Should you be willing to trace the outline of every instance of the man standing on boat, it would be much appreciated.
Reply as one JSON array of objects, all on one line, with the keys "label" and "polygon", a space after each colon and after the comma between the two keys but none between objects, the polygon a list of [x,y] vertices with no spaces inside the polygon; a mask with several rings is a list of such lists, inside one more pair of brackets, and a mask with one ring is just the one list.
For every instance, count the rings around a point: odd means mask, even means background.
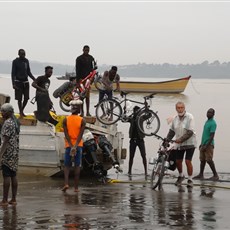
[{"label": "man standing on boat", "polygon": [[[105,71],[102,77],[101,83],[103,89],[99,90],[99,102],[104,99],[105,95],[106,95],[108,99],[112,99],[113,95],[113,83],[116,82],[116,91],[120,91],[120,77],[117,73],[118,68],[116,67],[118,66],[112,66],[110,70],[109,71]],[[103,111],[102,120],[105,116],[106,118],[106,112],[105,114],[104,108],[102,108]],[[111,117],[108,119],[112,121],[113,117],[112,114]]]},{"label": "man standing on boat", "polygon": [[[17,177],[17,173],[19,157],[18,152],[19,154],[19,138],[20,126],[19,122],[14,115],[14,110],[11,104],[6,103],[1,106],[1,112],[4,122],[2,126],[1,133],[0,159],[0,165],[2,170],[3,180],[3,198],[1,202],[0,201],[0,206],[6,206],[9,204],[16,205],[16,199],[18,184]],[[12,198],[8,203],[8,197],[10,185],[11,185]]]},{"label": "man standing on boat", "polygon": [[[15,91],[15,98],[18,102],[18,106],[20,115],[20,118],[25,117],[24,110],[26,106],[29,99],[29,86],[28,75],[33,81],[36,78],[32,75],[29,62],[27,58],[25,58],[26,54],[25,50],[21,49],[19,49],[18,53],[19,57],[12,61],[12,70],[11,75],[13,88]],[[24,98],[23,102],[22,103],[23,96]]]},{"label": "man standing on boat", "polygon": [[64,170],[65,184],[61,191],[65,191],[64,192],[69,188],[69,175],[70,169],[72,164],[74,164],[74,191],[77,192],[79,191],[78,188],[79,183],[80,171],[82,160],[82,154],[83,144],[82,137],[85,127],[86,122],[85,119],[80,116],[79,117],[80,109],[81,104],[82,106],[82,101],[78,99],[79,100],[74,100],[70,101],[71,111],[72,114],[66,117],[63,121],[63,125],[65,137],[65,149]]},{"label": "man standing on boat", "polygon": [[120,91],[120,77],[117,73],[118,68],[116,67],[118,66],[112,66],[110,70],[109,71],[105,71],[102,78],[102,83],[103,89],[99,91],[99,103],[102,99],[103,101],[104,96],[107,95],[108,99],[112,99],[113,93],[113,84],[115,81],[116,85],[116,91]]},{"label": "man standing on boat", "polygon": [[[93,56],[89,55],[90,47],[87,45],[86,44],[83,48],[83,54],[77,57],[75,66],[76,70],[76,75],[78,84],[81,80],[82,80],[87,76],[88,76],[91,71],[95,68],[96,64],[96,63]],[[90,109],[90,90],[87,91],[86,100],[86,116],[91,116],[89,111]],[[82,103],[81,110],[81,115],[84,116],[84,112],[83,105]]]},{"label": "man standing on boat", "polygon": [[50,98],[49,93],[50,79],[49,79],[52,75],[53,71],[53,67],[51,66],[46,66],[45,69],[45,74],[41,76],[37,77],[37,78],[32,84],[33,87],[36,88],[36,99],[37,105],[36,118],[40,121],[41,121],[45,122],[49,120],[50,116],[49,112],[53,105],[53,104]]}]

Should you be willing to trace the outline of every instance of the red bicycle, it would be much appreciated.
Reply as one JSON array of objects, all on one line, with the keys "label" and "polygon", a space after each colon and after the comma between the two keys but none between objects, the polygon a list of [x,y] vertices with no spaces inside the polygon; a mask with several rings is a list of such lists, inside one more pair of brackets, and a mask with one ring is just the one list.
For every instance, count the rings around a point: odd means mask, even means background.
[{"label": "red bicycle", "polygon": [[70,111],[70,107],[69,102],[72,100],[77,99],[84,100],[87,94],[90,89],[91,84],[93,83],[95,79],[98,75],[98,73],[96,70],[97,68],[95,67],[89,74],[89,75],[85,77],[86,78],[80,80],[80,82],[77,82],[75,85],[70,83],[68,86],[63,88],[65,89],[57,90],[55,91],[53,95],[56,98],[60,97],[59,98],[59,103],[60,107],[63,111],[68,112]]}]

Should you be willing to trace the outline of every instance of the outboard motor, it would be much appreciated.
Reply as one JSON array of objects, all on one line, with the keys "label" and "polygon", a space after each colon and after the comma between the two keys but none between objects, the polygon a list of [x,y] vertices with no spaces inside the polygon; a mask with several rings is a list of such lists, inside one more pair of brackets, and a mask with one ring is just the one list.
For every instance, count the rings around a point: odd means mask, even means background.
[{"label": "outboard motor", "polygon": [[100,135],[98,139],[98,144],[101,149],[102,149],[103,153],[109,157],[112,161],[112,163],[114,167],[117,171],[122,172],[122,168],[121,170],[119,162],[115,159],[115,158],[111,151],[112,151],[113,148],[111,144],[108,140],[104,135]]},{"label": "outboard motor", "polygon": [[82,137],[83,143],[86,153],[90,155],[92,158],[93,162],[93,166],[92,170],[94,174],[100,178],[106,176],[107,172],[103,169],[103,165],[97,160],[96,154],[97,148],[97,144],[93,135],[90,130],[86,129],[85,130]]},{"label": "outboard motor", "polygon": [[87,153],[89,153],[91,155],[94,162],[95,163],[97,163],[98,162],[96,156],[97,145],[93,135],[90,131],[91,130],[85,129],[82,137],[84,147]]}]

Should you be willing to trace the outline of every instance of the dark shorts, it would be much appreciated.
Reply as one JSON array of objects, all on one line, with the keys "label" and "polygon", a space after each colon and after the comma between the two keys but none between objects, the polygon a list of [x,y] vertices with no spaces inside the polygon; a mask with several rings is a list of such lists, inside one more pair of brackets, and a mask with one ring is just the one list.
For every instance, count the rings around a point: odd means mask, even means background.
[{"label": "dark shorts", "polygon": [[[79,166],[80,167],[82,163],[82,149],[84,148],[80,147],[77,147],[75,156],[74,161],[75,166]],[[69,147],[67,147],[65,151],[64,164],[65,166],[70,167],[71,167],[72,163],[70,153],[71,148]]]},{"label": "dark shorts", "polygon": [[184,156],[185,152],[186,153],[185,158],[186,160],[190,160],[191,162],[195,149],[196,148],[188,148],[190,149],[177,150],[176,155],[176,159],[179,160],[183,160]]},{"label": "dark shorts", "polygon": [[29,100],[29,82],[23,82],[15,81],[15,87],[16,85],[17,89],[15,89],[15,100],[23,101],[22,100],[23,96],[24,96],[24,100]]},{"label": "dark shorts", "polygon": [[4,165],[2,165],[2,173],[3,177],[15,177],[17,175],[16,171],[11,170],[8,166]]},{"label": "dark shorts", "polygon": [[106,90],[100,90],[99,93],[99,102],[104,99],[104,96],[107,95],[108,99],[112,99],[113,93],[112,91]]}]

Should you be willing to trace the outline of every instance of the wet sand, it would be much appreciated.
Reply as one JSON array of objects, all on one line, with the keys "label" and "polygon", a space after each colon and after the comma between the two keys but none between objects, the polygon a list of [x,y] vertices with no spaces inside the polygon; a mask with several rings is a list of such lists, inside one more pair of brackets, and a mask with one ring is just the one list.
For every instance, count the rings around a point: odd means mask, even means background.
[{"label": "wet sand", "polygon": [[[203,187],[199,186],[200,181],[194,181],[195,185],[191,190],[184,185],[178,188],[174,184],[175,178],[169,177],[164,179],[163,191],[151,190],[150,188],[149,181],[145,181],[144,175],[139,174],[132,177],[132,181],[124,174],[119,176],[120,183],[113,183],[107,184],[95,183],[91,180],[81,179],[80,192],[75,193],[72,186],[65,194],[60,189],[63,185],[63,178],[27,177],[19,177],[18,202],[17,206],[0,207],[0,229],[184,229],[229,229],[228,225],[229,221],[228,209],[230,200],[229,195],[230,183],[226,182],[215,182],[205,181]],[[115,179],[116,175],[109,175]],[[220,176],[227,178],[225,174]]]}]

